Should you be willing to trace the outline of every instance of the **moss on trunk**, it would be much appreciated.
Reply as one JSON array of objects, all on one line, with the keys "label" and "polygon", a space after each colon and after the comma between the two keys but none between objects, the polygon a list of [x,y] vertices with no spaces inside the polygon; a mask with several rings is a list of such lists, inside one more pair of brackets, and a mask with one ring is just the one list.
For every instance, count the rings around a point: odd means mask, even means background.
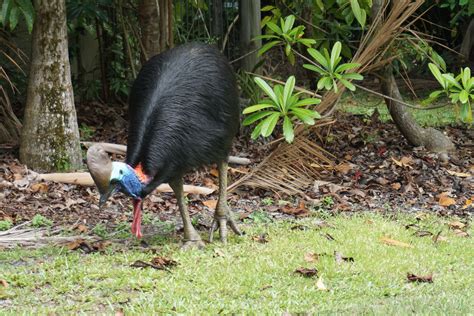
[{"label": "moss on trunk", "polygon": [[65,0],[35,0],[36,18],[33,32],[32,55],[32,60],[30,72],[20,150],[20,159],[30,168],[41,171],[64,171],[78,168],[81,164],[81,156],[78,130],[69,65],[66,21]]}]

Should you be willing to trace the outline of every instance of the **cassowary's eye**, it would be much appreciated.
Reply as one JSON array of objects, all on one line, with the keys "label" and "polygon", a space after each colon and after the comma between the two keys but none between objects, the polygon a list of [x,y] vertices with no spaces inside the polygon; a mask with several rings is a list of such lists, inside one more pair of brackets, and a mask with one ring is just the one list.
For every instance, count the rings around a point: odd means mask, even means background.
[{"label": "cassowary's eye", "polygon": [[123,170],[119,170],[119,174],[122,175],[123,175]]}]

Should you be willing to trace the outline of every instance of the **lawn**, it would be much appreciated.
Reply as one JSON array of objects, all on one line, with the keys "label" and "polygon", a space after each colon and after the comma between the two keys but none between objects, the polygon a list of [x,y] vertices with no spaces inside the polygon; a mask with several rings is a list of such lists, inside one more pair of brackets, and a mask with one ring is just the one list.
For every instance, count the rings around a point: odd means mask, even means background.
[{"label": "lawn", "polygon": [[[405,314],[414,313],[435,315],[440,314],[468,314],[473,312],[474,290],[474,249],[472,237],[463,237],[449,226],[461,225],[453,218],[443,218],[428,214],[387,216],[372,214],[350,216],[312,217],[296,221],[278,221],[242,224],[247,235],[240,237],[232,237],[227,247],[216,241],[204,249],[185,252],[179,250],[179,240],[172,235],[147,240],[149,246],[145,248],[137,244],[125,247],[123,243],[115,242],[103,252],[85,254],[78,250],[72,251],[65,247],[49,247],[38,250],[17,249],[0,251],[0,296],[0,314],[5,315],[58,313],[63,314],[90,313],[137,315],[156,313],[172,314],[295,313]],[[163,256],[174,259],[178,264],[167,271],[150,268],[136,268],[129,266],[137,260],[148,262],[155,256]],[[407,272],[422,276],[432,275],[432,283],[408,282]],[[294,272],[301,267],[318,269],[318,276],[306,277]],[[383,242],[384,237],[403,243],[392,245]],[[467,228],[467,232],[472,235],[472,228]]]}]

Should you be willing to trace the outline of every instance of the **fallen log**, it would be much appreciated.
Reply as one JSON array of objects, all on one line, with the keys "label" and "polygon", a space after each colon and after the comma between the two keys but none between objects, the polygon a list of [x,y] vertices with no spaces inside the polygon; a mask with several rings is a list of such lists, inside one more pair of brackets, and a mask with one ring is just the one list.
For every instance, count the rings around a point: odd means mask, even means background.
[{"label": "fallen log", "polygon": [[[86,186],[94,186],[94,182],[92,178],[88,172],[81,172],[77,173],[59,173],[41,174],[37,174],[35,180],[51,181],[54,182],[70,184],[74,184]],[[190,185],[184,185],[184,192],[187,193],[193,194],[208,195],[214,192],[216,190],[209,188]],[[173,192],[171,188],[168,184],[162,184],[156,188],[155,192]]]},{"label": "fallen log", "polygon": [[[110,143],[98,142],[80,142],[86,147],[90,147],[95,144],[99,144],[103,147],[105,151],[109,153],[125,155],[126,153],[127,147],[124,145]],[[247,158],[240,157],[234,156],[229,156],[229,160],[228,162],[232,164],[247,165],[251,163],[251,160]]]}]

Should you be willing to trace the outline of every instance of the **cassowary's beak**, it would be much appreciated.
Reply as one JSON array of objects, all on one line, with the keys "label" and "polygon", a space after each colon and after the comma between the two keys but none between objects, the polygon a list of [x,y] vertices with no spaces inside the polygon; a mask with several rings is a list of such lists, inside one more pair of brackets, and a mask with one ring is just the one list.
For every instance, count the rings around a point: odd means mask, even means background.
[{"label": "cassowary's beak", "polygon": [[100,199],[99,206],[102,206],[117,188],[117,184],[110,184],[110,178],[112,171],[112,162],[107,154],[101,145],[97,144],[91,147],[90,147],[87,153],[87,164],[91,175],[99,191],[100,195]]},{"label": "cassowary's beak", "polygon": [[114,194],[118,189],[118,183],[112,183],[108,188],[106,192],[100,194],[99,204],[99,208],[103,208],[102,207],[106,202],[110,196]]}]

